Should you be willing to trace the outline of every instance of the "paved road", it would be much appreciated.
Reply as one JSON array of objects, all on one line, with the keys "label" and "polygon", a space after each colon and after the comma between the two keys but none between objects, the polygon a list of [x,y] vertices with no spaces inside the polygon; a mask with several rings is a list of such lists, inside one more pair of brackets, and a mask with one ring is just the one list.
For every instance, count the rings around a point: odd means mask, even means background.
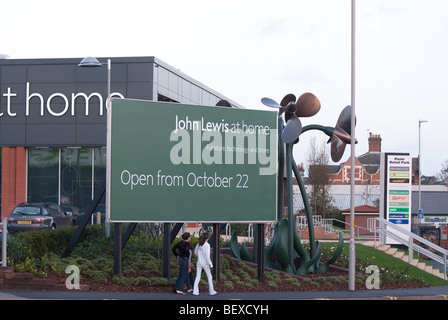
[{"label": "paved road", "polygon": [[448,300],[448,286],[412,289],[386,290],[333,291],[302,292],[270,292],[220,293],[215,296],[209,296],[206,292],[197,297],[189,294],[183,296],[171,293],[128,293],[106,292],[54,291],[6,291],[0,292],[0,300],[18,300],[22,299],[45,300],[177,300],[194,301],[217,300],[311,300],[328,299],[332,300],[365,299],[377,299],[406,300],[410,299],[441,300]]}]

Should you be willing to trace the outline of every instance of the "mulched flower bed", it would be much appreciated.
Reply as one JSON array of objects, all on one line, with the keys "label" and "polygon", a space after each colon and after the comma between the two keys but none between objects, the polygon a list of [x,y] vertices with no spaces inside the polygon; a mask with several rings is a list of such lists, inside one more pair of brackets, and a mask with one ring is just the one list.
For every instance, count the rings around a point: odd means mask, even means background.
[{"label": "mulched flower bed", "polygon": [[[326,275],[311,274],[304,276],[294,276],[281,272],[266,268],[264,283],[253,280],[258,277],[251,264],[233,261],[230,265],[229,269],[222,273],[224,279],[215,284],[215,290],[219,292],[251,292],[290,291],[341,291],[348,290],[348,270],[336,267],[330,269]],[[107,281],[101,280],[96,280],[86,277],[82,277],[80,281],[80,285],[87,286],[89,291],[106,292],[172,292],[172,286],[151,286],[147,285],[131,286],[125,286],[117,284],[111,278]],[[429,286],[421,283],[387,283],[383,282],[380,289],[422,288]],[[47,277],[57,280],[59,284],[64,284],[68,275],[64,273],[60,274],[47,269]],[[357,278],[355,286],[356,290],[366,290],[365,278]],[[200,292],[208,292],[208,285],[200,284]],[[249,271],[245,273],[241,269]]]}]

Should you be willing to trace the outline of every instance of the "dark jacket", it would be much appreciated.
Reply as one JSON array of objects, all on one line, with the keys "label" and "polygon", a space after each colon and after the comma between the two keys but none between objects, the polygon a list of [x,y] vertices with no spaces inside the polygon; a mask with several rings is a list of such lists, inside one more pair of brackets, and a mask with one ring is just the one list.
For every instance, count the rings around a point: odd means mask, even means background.
[{"label": "dark jacket", "polygon": [[190,255],[190,243],[182,240],[175,245],[173,246],[172,251],[174,255],[178,258],[182,258],[189,259]]}]

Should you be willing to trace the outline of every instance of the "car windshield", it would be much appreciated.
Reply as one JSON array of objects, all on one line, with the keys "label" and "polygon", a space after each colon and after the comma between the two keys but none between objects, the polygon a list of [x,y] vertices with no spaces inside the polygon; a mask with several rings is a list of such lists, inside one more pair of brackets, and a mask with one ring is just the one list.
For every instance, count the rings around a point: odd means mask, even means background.
[{"label": "car windshield", "polygon": [[41,209],[40,207],[36,207],[30,206],[28,207],[17,207],[13,210],[12,214],[16,214],[19,215],[23,214],[28,215],[40,215],[41,213]]}]

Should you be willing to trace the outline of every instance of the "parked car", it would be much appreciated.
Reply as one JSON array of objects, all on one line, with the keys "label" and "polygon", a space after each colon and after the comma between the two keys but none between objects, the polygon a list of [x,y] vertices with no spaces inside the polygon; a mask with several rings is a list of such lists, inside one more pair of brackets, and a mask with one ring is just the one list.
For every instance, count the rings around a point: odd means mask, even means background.
[{"label": "parked car", "polygon": [[23,231],[63,228],[75,225],[75,220],[71,213],[64,210],[61,207],[54,203],[21,203],[13,210],[8,219],[8,232],[13,233]]}]

